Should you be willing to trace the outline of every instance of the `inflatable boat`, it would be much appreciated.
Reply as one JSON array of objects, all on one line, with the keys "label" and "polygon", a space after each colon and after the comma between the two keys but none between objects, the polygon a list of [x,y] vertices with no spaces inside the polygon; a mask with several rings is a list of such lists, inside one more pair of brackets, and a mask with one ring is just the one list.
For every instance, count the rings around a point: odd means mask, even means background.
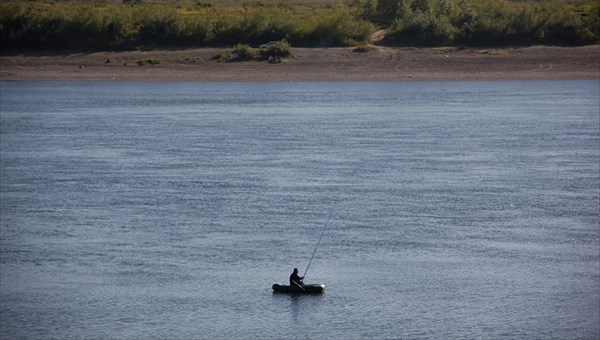
[{"label": "inflatable boat", "polygon": [[274,292],[280,293],[297,294],[320,294],[324,292],[325,288],[325,284],[308,284],[301,286],[296,286],[284,285],[277,283],[272,286]]}]

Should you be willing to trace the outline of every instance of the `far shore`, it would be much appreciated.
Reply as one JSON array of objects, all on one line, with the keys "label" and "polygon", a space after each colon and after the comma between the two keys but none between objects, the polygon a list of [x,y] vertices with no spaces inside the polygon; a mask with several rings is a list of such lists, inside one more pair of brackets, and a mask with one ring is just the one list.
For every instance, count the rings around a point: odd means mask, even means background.
[{"label": "far shore", "polygon": [[[350,48],[294,48],[295,58],[284,58],[281,63],[270,63],[266,61],[237,61],[219,62],[213,58],[217,53],[229,50],[211,48],[191,49],[84,53],[80,52],[0,52],[0,80],[69,80],[166,81],[387,81],[433,80],[535,80],[600,79],[600,45],[577,47],[538,46],[514,48],[466,48],[448,47],[426,48],[399,48],[374,46],[369,52],[357,52]],[[161,63],[154,65],[138,65],[137,61],[153,57]]]}]

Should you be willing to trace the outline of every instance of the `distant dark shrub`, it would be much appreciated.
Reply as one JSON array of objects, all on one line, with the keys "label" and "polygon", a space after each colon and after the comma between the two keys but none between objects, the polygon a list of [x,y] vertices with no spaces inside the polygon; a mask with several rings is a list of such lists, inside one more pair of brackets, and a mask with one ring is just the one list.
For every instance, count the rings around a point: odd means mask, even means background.
[{"label": "distant dark shrub", "polygon": [[370,45],[361,45],[352,49],[353,52],[365,53],[368,52],[375,50],[375,47]]},{"label": "distant dark shrub", "polygon": [[193,63],[199,63],[203,61],[203,58],[201,57],[187,57],[189,58],[185,58],[185,61]]},{"label": "distant dark shrub", "polygon": [[218,62],[224,62],[229,60],[234,57],[233,56],[230,52],[220,51],[222,52],[218,52],[214,57],[213,55],[212,59],[217,61]]},{"label": "distant dark shrub", "polygon": [[160,60],[156,59],[158,58],[151,57],[150,58],[146,58],[136,61],[137,64],[141,66],[149,64],[152,65],[156,65],[160,64]]}]

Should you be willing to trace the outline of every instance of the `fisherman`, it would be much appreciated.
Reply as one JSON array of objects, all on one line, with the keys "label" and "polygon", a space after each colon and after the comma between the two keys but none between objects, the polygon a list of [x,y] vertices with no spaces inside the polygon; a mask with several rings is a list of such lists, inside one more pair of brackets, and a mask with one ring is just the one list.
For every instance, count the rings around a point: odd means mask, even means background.
[{"label": "fisherman", "polygon": [[298,274],[298,269],[296,268],[294,268],[293,272],[290,276],[289,282],[290,280],[290,286],[297,286],[301,287],[304,285],[303,282],[304,277],[300,277]]}]

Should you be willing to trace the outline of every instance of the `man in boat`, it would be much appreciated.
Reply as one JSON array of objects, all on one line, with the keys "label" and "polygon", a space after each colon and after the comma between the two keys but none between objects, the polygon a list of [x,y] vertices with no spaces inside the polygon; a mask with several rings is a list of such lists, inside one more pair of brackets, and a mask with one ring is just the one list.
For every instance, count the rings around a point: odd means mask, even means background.
[{"label": "man in boat", "polygon": [[289,282],[290,280],[290,286],[294,287],[297,286],[302,287],[303,285],[303,278],[305,277],[300,277],[298,274],[298,269],[296,268],[294,268],[293,272],[290,276]]}]

